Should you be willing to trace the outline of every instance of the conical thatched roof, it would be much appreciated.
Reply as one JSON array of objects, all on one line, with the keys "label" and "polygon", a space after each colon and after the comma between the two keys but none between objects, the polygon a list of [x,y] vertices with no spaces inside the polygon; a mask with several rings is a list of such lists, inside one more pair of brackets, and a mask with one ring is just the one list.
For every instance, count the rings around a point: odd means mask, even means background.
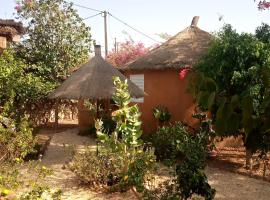
[{"label": "conical thatched roof", "polygon": [[191,26],[188,27],[181,32],[174,36],[164,43],[158,47],[154,49],[147,54],[130,63],[122,69],[125,70],[152,70],[175,69],[180,69],[184,67],[191,66],[197,62],[202,55],[206,53],[211,41],[212,36],[207,32],[202,30],[197,27],[198,17],[194,17]]},{"label": "conical thatched roof", "polygon": [[15,22],[14,20],[10,19],[0,19],[0,36],[11,37],[15,35],[20,35],[24,34],[25,30],[21,22]]},{"label": "conical thatched roof", "polygon": [[[90,99],[94,100],[101,99],[110,99],[114,93],[115,89],[112,78],[115,76],[120,77],[121,80],[125,80],[127,78],[116,69],[102,58],[100,53],[96,53],[96,55],[86,63],[83,65],[66,80],[54,91],[49,95],[49,98],[68,99]],[[129,89],[132,97],[140,98],[144,96],[144,92],[128,79]],[[100,46],[96,47],[100,49]]]}]

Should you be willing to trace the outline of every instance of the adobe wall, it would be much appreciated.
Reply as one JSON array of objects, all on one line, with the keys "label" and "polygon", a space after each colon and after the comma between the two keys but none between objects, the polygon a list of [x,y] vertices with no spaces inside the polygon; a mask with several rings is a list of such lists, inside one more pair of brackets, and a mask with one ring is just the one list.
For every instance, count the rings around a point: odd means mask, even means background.
[{"label": "adobe wall", "polygon": [[166,106],[169,110],[172,115],[171,122],[180,121],[187,123],[192,126],[197,122],[191,117],[194,111],[194,104],[192,98],[186,91],[187,81],[179,79],[179,70],[164,70],[150,71],[144,70],[146,71],[141,71],[127,72],[123,73],[128,77],[132,74],[144,74],[144,91],[148,94],[144,98],[144,103],[138,103],[140,110],[142,114],[141,118],[143,123],[143,129],[146,134],[155,130],[157,126],[157,123],[153,116],[152,112],[153,108],[159,105]]},{"label": "adobe wall", "polygon": [[91,113],[87,108],[85,108],[84,104],[84,100],[79,100],[78,103],[78,117],[79,131],[82,132],[85,130],[87,130],[89,127],[94,125],[94,117]]}]

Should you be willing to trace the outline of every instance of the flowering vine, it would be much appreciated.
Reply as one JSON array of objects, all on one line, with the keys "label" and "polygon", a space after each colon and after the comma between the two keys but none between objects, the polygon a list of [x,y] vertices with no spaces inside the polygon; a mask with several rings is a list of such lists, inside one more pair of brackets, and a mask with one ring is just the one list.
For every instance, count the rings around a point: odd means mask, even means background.
[{"label": "flowering vine", "polygon": [[24,6],[31,7],[32,7],[33,3],[33,0],[17,0],[16,3],[15,9],[17,12],[21,12]]},{"label": "flowering vine", "polygon": [[179,76],[181,80],[185,79],[185,78],[187,75],[190,69],[188,68],[184,68],[180,70],[179,75]]},{"label": "flowering vine", "polygon": [[258,9],[261,10],[269,9],[270,7],[270,2],[265,0],[261,1],[259,1],[258,5]]}]

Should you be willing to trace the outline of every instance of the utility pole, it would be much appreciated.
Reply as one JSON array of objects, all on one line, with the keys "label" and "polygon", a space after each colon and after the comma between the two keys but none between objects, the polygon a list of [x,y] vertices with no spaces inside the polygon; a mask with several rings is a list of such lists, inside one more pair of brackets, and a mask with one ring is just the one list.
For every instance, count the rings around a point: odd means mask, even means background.
[{"label": "utility pole", "polygon": [[117,41],[115,37],[114,46],[115,53],[117,53]]},{"label": "utility pole", "polygon": [[107,31],[107,18],[108,12],[107,11],[103,11],[103,16],[104,14],[103,18],[104,16],[104,27],[105,41],[105,57],[107,57],[108,53],[108,46]]}]

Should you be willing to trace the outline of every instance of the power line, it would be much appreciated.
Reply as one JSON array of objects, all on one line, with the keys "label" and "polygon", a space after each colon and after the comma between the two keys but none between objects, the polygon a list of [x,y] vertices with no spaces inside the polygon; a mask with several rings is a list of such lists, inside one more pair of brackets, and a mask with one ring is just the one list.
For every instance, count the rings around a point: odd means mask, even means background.
[{"label": "power line", "polygon": [[108,11],[108,14],[116,20],[127,26],[135,31],[148,38],[158,43],[162,43],[159,41],[158,41],[151,37],[139,30],[133,27],[122,20],[116,17],[110,13]]},{"label": "power line", "polygon": [[[158,41],[150,36],[135,28],[130,25],[122,20],[113,15],[109,12],[106,12],[108,14],[113,18],[126,26],[146,37],[149,39],[158,43],[162,43],[159,41]],[[105,11],[103,11],[96,9],[88,7],[82,5],[76,4],[73,3],[73,5],[78,7],[90,10],[97,12],[99,12],[98,14],[88,17],[82,20],[86,20],[87,19],[92,18],[99,15],[103,13],[104,14],[105,14]]]},{"label": "power line", "polygon": [[92,8],[81,5],[73,3],[73,5],[78,7],[90,10],[98,12],[102,12],[103,11]]},{"label": "power line", "polygon": [[97,16],[102,14],[102,12],[99,13],[88,17],[87,17],[82,20],[86,20]]}]

